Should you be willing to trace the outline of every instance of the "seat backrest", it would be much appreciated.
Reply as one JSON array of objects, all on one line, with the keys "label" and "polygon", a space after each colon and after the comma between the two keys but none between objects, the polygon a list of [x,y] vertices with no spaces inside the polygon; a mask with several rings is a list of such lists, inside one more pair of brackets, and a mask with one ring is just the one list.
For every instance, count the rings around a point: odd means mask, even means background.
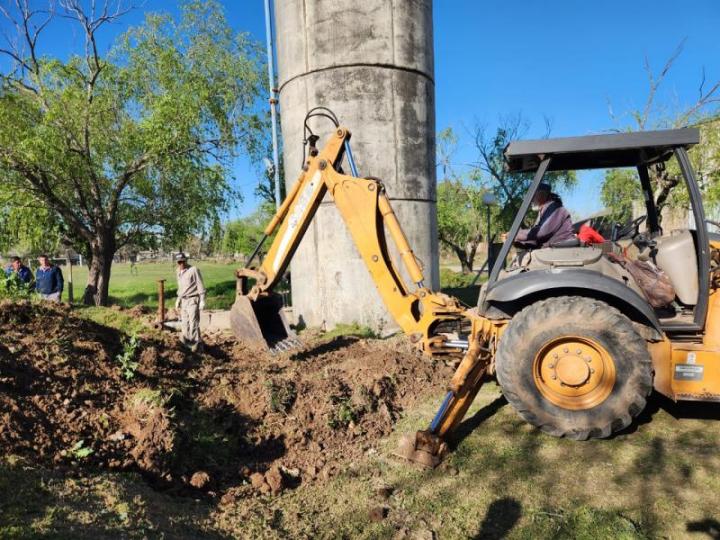
[{"label": "seat backrest", "polygon": [[550,247],[532,251],[532,256],[539,262],[545,265],[552,266],[584,266],[597,262],[603,254],[603,250],[592,247],[577,247],[571,248],[569,247],[561,248]]}]

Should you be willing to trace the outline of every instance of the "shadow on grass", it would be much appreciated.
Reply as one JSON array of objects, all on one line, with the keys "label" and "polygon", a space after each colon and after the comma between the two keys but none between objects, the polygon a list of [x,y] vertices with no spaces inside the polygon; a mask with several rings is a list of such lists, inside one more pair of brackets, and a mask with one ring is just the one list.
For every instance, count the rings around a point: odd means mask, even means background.
[{"label": "shadow on grass", "polygon": [[458,427],[452,432],[447,441],[449,449],[453,451],[457,448],[460,443],[464,440],[476,429],[484,422],[493,416],[503,407],[508,403],[504,396],[500,396],[489,404],[477,411],[473,416],[462,421]]},{"label": "shadow on grass", "polygon": [[713,540],[720,540],[720,522],[712,518],[705,518],[703,520],[688,522],[686,528],[687,532],[698,533],[703,533],[707,535],[707,537]]},{"label": "shadow on grass", "polygon": [[627,428],[612,434],[609,438],[613,439],[637,432],[640,427],[652,422],[654,417],[662,410],[666,412],[676,420],[688,419],[705,420],[720,420],[720,406],[714,403],[691,401],[683,401],[675,402],[659,393],[654,390],[647,400],[647,404],[645,408],[633,421]]},{"label": "shadow on grass", "polygon": [[172,498],[151,490],[131,474],[107,475],[77,473],[68,481],[63,473],[45,470],[12,458],[0,461],[0,538],[38,539],[43,538],[108,539],[131,537],[153,537],[192,538],[219,540],[231,537],[202,527],[214,510],[210,505]]},{"label": "shadow on grass", "polygon": [[492,502],[489,506],[485,517],[481,525],[480,530],[474,538],[477,540],[499,540],[507,537],[507,535],[514,527],[522,516],[522,506],[520,502],[511,497],[503,497]]}]

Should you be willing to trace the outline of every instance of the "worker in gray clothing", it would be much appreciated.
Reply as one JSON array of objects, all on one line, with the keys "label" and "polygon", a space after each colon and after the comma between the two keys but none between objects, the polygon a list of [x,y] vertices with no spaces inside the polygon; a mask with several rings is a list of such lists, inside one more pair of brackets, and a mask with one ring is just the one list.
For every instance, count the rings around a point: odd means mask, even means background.
[{"label": "worker in gray clothing", "polygon": [[205,298],[206,292],[200,272],[197,268],[188,264],[186,255],[181,252],[175,256],[177,267],[178,293],[176,304],[176,308],[181,310],[181,342],[195,352],[202,349],[200,330],[200,313],[205,307]]}]

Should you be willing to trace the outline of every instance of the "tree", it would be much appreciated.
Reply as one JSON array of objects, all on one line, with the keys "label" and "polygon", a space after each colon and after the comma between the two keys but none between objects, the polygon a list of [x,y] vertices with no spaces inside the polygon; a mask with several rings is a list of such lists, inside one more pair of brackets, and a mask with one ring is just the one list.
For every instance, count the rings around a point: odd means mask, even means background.
[{"label": "tree", "polygon": [[612,210],[613,216],[615,220],[623,222],[631,218],[633,214],[633,202],[642,196],[639,177],[636,171],[628,169],[611,169],[606,173],[601,190],[601,199],[604,206]]},{"label": "tree", "polygon": [[[481,125],[476,126],[474,135],[478,158],[476,165],[479,176],[493,192],[496,198],[498,211],[494,218],[495,226],[506,232],[510,227],[534,176],[534,173],[510,173],[505,169],[504,150],[511,141],[521,139],[525,136],[531,127],[529,122],[520,114],[501,118],[495,132],[490,135],[486,127]],[[557,171],[545,174],[545,181],[550,183],[554,189],[562,188],[567,189],[576,185],[577,179],[574,171]],[[551,129],[550,122],[546,119],[545,137],[549,136]]]},{"label": "tree", "polygon": [[274,210],[274,203],[267,202],[260,205],[253,213],[246,217],[228,222],[224,228],[224,233],[222,243],[222,253],[229,255],[240,253],[247,257],[251,254],[261,239],[268,221],[272,215]]},{"label": "tree", "polygon": [[[628,113],[631,123],[620,131],[679,128],[697,125],[701,131],[701,143],[690,152],[690,158],[698,174],[706,205],[720,203],[720,190],[716,186],[716,181],[720,175],[720,114],[716,105],[720,102],[720,80],[708,86],[703,68],[696,99],[692,104],[674,111],[666,104],[658,104],[658,93],[669,72],[683,51],[685,39],[676,48],[658,73],[654,72],[646,56],[644,66],[648,80],[648,91],[644,106]],[[661,211],[667,206],[682,206],[687,204],[688,197],[683,185],[679,167],[674,161],[659,163],[648,168],[659,220],[663,219]],[[632,217],[631,205],[633,200],[642,200],[637,174],[618,174],[614,171],[607,171],[602,188],[603,201],[620,220]],[[609,110],[611,118],[616,119],[611,106]]]},{"label": "tree", "polygon": [[[228,182],[230,160],[239,147],[256,157],[262,146],[263,117],[258,116],[256,104],[266,81],[257,45],[245,35],[232,32],[216,0],[192,0],[183,2],[179,21],[165,14],[149,13],[141,26],[129,29],[104,56],[98,44],[102,30],[126,14],[119,1],[106,0],[101,9],[84,9],[81,0],[59,0],[59,12],[32,8],[29,0],[15,0],[14,7],[1,10],[18,32],[0,51],[12,64],[0,77],[0,172],[6,180],[6,189],[47,210],[50,217],[87,255],[90,268],[84,302],[106,305],[112,257],[120,247],[130,244],[138,246],[174,242],[206,229],[226,207],[229,198],[236,195]],[[61,21],[77,25],[84,37],[84,51],[64,59],[41,56],[39,43],[47,26]]]},{"label": "tree", "polygon": [[452,157],[456,149],[458,140],[452,128],[447,128],[438,134],[437,141],[438,166],[442,168],[443,179],[438,183],[437,194],[438,232],[440,241],[454,252],[458,258],[463,274],[473,271],[474,259],[479,245],[484,237],[482,213],[482,196],[485,191],[476,180],[457,174],[452,164]]}]

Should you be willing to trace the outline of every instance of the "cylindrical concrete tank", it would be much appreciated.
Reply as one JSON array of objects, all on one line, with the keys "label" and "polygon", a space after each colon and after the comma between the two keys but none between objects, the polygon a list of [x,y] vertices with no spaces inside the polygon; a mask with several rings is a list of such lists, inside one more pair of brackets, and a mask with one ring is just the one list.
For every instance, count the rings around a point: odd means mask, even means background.
[{"label": "cylindrical concrete tank", "polygon": [[[432,17],[432,0],[275,0],[281,120],[287,186],[295,181],[302,164],[303,119],[309,109],[316,106],[328,106],[352,133],[351,143],[360,175],[378,177],[383,180],[396,213],[417,256],[423,265],[427,285],[437,289],[439,282],[436,205],[434,87]],[[291,264],[294,313],[310,326],[333,326],[339,323],[358,323],[382,332],[393,329],[395,324],[388,314],[339,214],[328,197],[321,206]],[[321,136],[333,130],[331,123],[313,122],[313,130]]]}]

